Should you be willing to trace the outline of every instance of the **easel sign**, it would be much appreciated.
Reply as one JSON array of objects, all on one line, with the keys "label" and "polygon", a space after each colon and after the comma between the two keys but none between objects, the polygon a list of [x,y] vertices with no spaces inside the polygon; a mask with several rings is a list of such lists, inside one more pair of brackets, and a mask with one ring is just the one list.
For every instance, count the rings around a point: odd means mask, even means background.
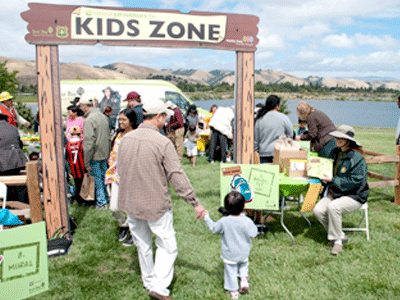
[{"label": "easel sign", "polygon": [[45,222],[41,222],[30,225],[26,225],[11,229],[5,230],[0,232],[0,238],[1,242],[0,249],[0,300],[19,299],[24,299],[49,290],[47,248],[46,231]]},{"label": "easel sign", "polygon": [[220,175],[221,204],[223,207],[225,195],[234,190],[241,192],[245,197],[246,202],[245,207],[247,209],[262,210],[279,210],[279,166],[266,164],[257,165],[243,164],[221,164]]}]

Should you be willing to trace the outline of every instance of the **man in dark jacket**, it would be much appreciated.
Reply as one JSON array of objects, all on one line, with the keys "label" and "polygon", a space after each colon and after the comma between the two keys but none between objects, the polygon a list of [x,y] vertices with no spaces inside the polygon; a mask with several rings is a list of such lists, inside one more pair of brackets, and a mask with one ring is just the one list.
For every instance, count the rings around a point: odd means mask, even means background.
[{"label": "man in dark jacket", "polygon": [[143,110],[142,106],[143,106],[141,99],[141,97],[137,92],[133,91],[129,93],[124,101],[128,102],[127,104],[127,108],[130,108],[134,110],[136,114],[137,120],[136,125],[136,129],[143,121]]},{"label": "man in dark jacket", "polygon": [[[19,175],[21,170],[25,168],[25,166],[27,159],[21,148],[22,144],[19,136],[18,129],[14,126],[8,123],[8,116],[0,113],[0,176],[8,176]],[[16,200],[23,202],[28,203],[27,190],[26,186],[15,186],[13,187],[9,187],[7,193],[7,198],[11,201],[15,194]]]}]

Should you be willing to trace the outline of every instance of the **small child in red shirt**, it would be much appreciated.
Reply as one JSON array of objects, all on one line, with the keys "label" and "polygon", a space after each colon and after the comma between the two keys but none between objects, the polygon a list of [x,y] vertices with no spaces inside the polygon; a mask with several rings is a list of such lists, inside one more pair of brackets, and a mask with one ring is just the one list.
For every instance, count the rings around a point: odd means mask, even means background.
[{"label": "small child in red shirt", "polygon": [[70,133],[71,137],[69,141],[65,146],[66,154],[66,160],[69,164],[71,171],[72,177],[74,178],[75,186],[75,194],[72,199],[76,199],[79,205],[83,205],[86,201],[79,195],[81,188],[83,179],[85,171],[85,167],[83,157],[83,143],[80,138],[81,130],[79,126],[71,126]]}]

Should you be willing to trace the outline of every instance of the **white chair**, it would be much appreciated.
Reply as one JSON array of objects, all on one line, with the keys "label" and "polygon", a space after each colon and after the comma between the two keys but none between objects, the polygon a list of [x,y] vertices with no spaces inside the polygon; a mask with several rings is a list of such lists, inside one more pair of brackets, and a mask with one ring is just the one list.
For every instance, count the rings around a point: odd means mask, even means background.
[{"label": "white chair", "polygon": [[[366,232],[367,238],[368,241],[369,239],[369,231],[368,214],[368,204],[367,202],[363,204],[362,205],[359,209],[364,211],[364,213],[357,227],[353,228],[342,228],[343,231],[362,231]],[[364,219],[365,217],[365,227],[360,227]]]},{"label": "white chair", "polygon": [[[4,183],[0,182],[0,197],[2,200],[2,209],[5,209],[6,207],[7,190],[7,186]],[[0,225],[0,231],[4,230],[3,229],[3,225]]]}]

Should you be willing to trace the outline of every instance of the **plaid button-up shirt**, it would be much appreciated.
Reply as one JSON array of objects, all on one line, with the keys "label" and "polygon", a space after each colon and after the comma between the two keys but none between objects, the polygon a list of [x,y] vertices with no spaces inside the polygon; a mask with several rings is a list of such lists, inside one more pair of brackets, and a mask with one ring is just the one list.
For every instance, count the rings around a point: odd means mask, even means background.
[{"label": "plaid button-up shirt", "polygon": [[126,212],[130,217],[152,221],[156,220],[162,216],[168,210],[172,208],[171,198],[169,192],[169,181],[177,192],[177,194],[181,197],[188,203],[195,207],[200,204],[196,196],[188,178],[182,168],[178,157],[173,145],[170,140],[161,134],[156,126],[145,122],[140,125],[139,128],[127,134],[122,138],[118,152],[118,157],[117,168],[120,178],[118,204],[118,208]]}]

